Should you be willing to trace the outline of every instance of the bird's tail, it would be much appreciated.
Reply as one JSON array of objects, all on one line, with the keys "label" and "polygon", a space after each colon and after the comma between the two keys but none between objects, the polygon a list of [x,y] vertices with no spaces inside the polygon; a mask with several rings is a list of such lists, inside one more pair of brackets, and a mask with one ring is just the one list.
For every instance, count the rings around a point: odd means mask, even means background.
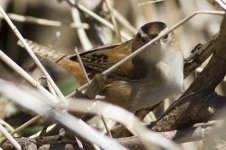
[{"label": "bird's tail", "polygon": [[[71,60],[66,57],[66,54],[59,52],[46,46],[44,46],[30,40],[25,39],[27,40],[26,41],[30,47],[34,52],[36,54],[41,57],[46,59],[52,62],[56,63],[65,69],[72,73],[79,82],[81,85],[87,82],[82,70],[82,69],[79,63]],[[22,43],[19,41],[18,40],[18,45],[22,47],[24,47]]]},{"label": "bird's tail", "polygon": [[[25,39],[27,40],[26,41],[30,47],[34,52],[36,54],[41,57],[46,59],[52,62],[53,62],[57,63],[58,61],[66,56],[65,54],[55,51],[55,50],[45,46],[39,44],[30,40]],[[20,42],[22,41],[18,41],[18,45],[22,47],[24,47],[24,45]]]}]

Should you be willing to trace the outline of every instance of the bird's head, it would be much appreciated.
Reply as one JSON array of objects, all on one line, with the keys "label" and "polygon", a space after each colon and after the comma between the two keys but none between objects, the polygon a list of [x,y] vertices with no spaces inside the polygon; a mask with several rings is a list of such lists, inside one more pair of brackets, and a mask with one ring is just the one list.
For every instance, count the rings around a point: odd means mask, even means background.
[{"label": "bird's head", "polygon": [[[157,22],[151,22],[144,25],[138,30],[138,32],[133,40],[133,44],[132,47],[133,51],[134,51],[141,47],[158,36],[159,35],[163,34],[167,29],[166,24],[162,22]],[[160,39],[160,41],[155,43],[155,45],[159,43],[164,44],[169,44],[173,41],[174,37],[173,33],[169,33]]]}]

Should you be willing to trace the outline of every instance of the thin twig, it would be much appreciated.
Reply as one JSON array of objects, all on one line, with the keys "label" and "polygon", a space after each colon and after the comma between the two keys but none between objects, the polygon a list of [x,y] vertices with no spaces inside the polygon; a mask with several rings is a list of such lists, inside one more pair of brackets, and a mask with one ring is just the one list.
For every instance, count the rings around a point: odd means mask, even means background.
[{"label": "thin twig", "polygon": [[100,115],[101,119],[104,125],[108,135],[112,138],[112,135],[106,123],[105,117],[101,114]]},{"label": "thin twig", "polygon": [[40,83],[35,80],[25,71],[12,60],[5,54],[0,50],[0,59],[4,62],[16,72],[27,81],[34,87],[38,89],[41,93],[47,96],[52,104],[53,105],[57,106],[57,101],[56,101],[57,99],[50,94],[49,91],[46,90]]},{"label": "thin twig", "polygon": [[[161,132],[159,133],[165,137],[178,143],[184,143],[198,141],[203,140],[209,137],[216,129],[220,125],[225,122],[222,120],[215,120],[213,121],[209,121],[206,123],[200,123],[196,124],[191,127],[179,130],[174,130],[165,132]],[[139,150],[145,148],[142,143],[142,142],[139,137],[140,136],[131,136],[129,137],[118,138],[116,139],[115,140],[129,149]],[[36,137],[34,138],[37,142],[38,141],[37,145],[42,145],[46,144],[49,146],[48,147],[53,143],[58,143],[59,141],[59,137],[55,135],[54,136],[50,136]],[[33,138],[22,138],[23,139],[18,138],[17,141],[18,141],[25,140],[23,141],[33,140]],[[76,140],[78,143],[78,147],[82,148],[79,140],[78,141],[76,137]],[[76,141],[69,140],[70,142],[74,142]],[[43,140],[38,140],[41,138]],[[64,139],[63,137],[62,142]]]},{"label": "thin twig", "polygon": [[0,124],[0,131],[13,145],[17,150],[21,150],[22,149],[18,142],[14,139],[4,127]]},{"label": "thin twig", "polygon": [[[101,17],[90,10],[88,9],[84,6],[80,4],[76,4],[75,1],[71,0],[67,0],[67,1],[70,5],[74,7],[78,6],[78,8],[82,11],[86,13],[95,19],[99,22],[101,23],[112,30],[114,30],[114,26],[106,20]],[[125,33],[126,32],[120,31],[120,35],[126,40],[128,40],[132,38],[132,37]]]},{"label": "thin twig", "polygon": [[[34,87],[38,89],[40,92],[46,96],[48,96],[49,103],[51,99],[51,105],[56,106],[56,101],[53,100],[57,100],[49,93],[50,92],[46,90],[40,83],[35,80],[25,71],[12,60],[0,50],[0,59],[4,62],[14,70],[20,75]],[[34,117],[20,126],[10,133],[12,135],[24,129],[28,126],[32,124],[38,120],[39,118],[40,120],[40,115],[39,117],[38,115]],[[5,141],[5,138],[1,138],[0,140],[0,144],[1,143]],[[55,91],[50,90],[53,92]],[[51,88],[51,87],[52,86],[48,87]],[[47,82],[49,85],[48,81]]]},{"label": "thin twig", "polygon": [[[182,143],[198,141],[203,140],[209,137],[213,132],[216,128],[218,125],[223,123],[223,120],[218,120],[214,121],[210,121],[206,123],[196,124],[192,127],[187,128],[178,130],[174,130],[165,132],[160,132],[158,133],[162,134],[165,138],[170,139],[178,143]],[[130,136],[132,137],[128,137],[118,138],[117,141],[130,149],[136,149],[134,150],[144,149],[144,147],[141,142],[141,141],[138,136]]]},{"label": "thin twig", "polygon": [[[87,83],[91,82],[90,81],[90,80],[86,71],[83,63],[80,56],[78,51],[76,47],[75,49],[74,49],[78,59],[80,65],[82,69],[83,73],[85,76],[87,80]],[[109,129],[105,121],[104,116],[100,114],[100,118],[101,118],[106,130],[110,137],[112,137]]]},{"label": "thin twig", "polygon": [[11,125],[4,120],[0,119],[0,124],[6,127],[7,128],[9,129],[7,130],[13,131],[14,129]]},{"label": "thin twig", "polygon": [[87,81],[88,84],[90,82],[90,80],[86,71],[83,63],[80,56],[77,48],[74,49],[74,50],[78,59],[80,65],[82,69],[84,75]]},{"label": "thin twig", "polygon": [[41,70],[46,77],[48,81],[49,81],[51,85],[54,89],[59,97],[60,101],[61,99],[61,103],[63,106],[67,106],[67,101],[66,101],[64,96],[54,82],[48,73],[39,60],[31,49],[30,47],[25,40],[16,27],[12,22],[6,13],[2,8],[0,5],[0,12],[3,16],[6,21],[12,30],[18,38],[21,41],[28,52],[37,65]]},{"label": "thin twig", "polygon": [[[89,10],[85,7],[82,5],[78,4],[78,8],[83,11],[87,13],[88,14],[101,23],[108,27],[112,30],[114,30],[114,26],[107,21],[96,14]],[[126,40],[128,40],[132,38],[132,37],[127,34],[124,32],[120,31],[120,35]]]},{"label": "thin twig", "polygon": [[102,73],[102,74],[107,75],[117,69],[123,64],[129,60],[130,59],[136,56],[142,52],[149,46],[153,44],[159,40],[163,37],[165,36],[176,29],[177,28],[179,27],[186,22],[198,14],[208,14],[219,15],[223,15],[226,13],[222,11],[196,11],[196,12],[183,19],[176,24],[174,25],[170,28],[164,33],[158,36],[146,44],[129,55],[125,57],[125,58],[118,62],[114,65],[109,68]]},{"label": "thin twig", "polygon": [[[41,93],[48,97],[49,103],[51,100],[51,104],[56,106],[56,102],[53,100],[56,100],[43,86],[38,83],[40,82],[35,81],[32,77],[19,66],[6,55],[0,50],[0,59],[4,62],[14,70],[20,75],[34,87],[38,89]],[[22,130],[28,126],[33,123],[40,118],[40,116],[36,116],[34,117],[10,133],[11,134],[13,135],[15,133]],[[5,140],[5,138],[1,138],[0,141],[1,142]]]},{"label": "thin twig", "polygon": [[84,147],[81,141],[76,137],[75,138],[75,139],[77,143],[80,150],[84,150]]},{"label": "thin twig", "polygon": [[226,9],[226,4],[221,0],[216,0],[214,1],[220,5],[218,6],[221,6],[225,11]]},{"label": "thin twig", "polygon": [[[120,66],[126,62],[130,59],[136,56],[142,52],[149,46],[153,44],[159,40],[163,37],[165,36],[176,29],[189,20],[195,16],[199,14],[204,14],[219,15],[223,15],[226,13],[223,11],[197,11],[186,17],[174,25],[170,28],[164,33],[158,36],[141,47],[129,55],[127,56],[123,59],[118,62],[103,72],[102,73],[103,75],[107,75],[109,74],[120,67]],[[83,86],[79,87],[78,91],[79,90],[81,91],[87,88],[88,84],[84,84]],[[70,96],[74,94],[74,92],[70,94],[68,95]]]},{"label": "thin twig", "polygon": [[52,94],[52,95],[56,97],[57,95],[56,91],[53,89],[49,81],[47,79],[47,83],[49,90]]},{"label": "thin twig", "polygon": [[[87,73],[81,58],[78,51],[77,47],[74,49],[77,57],[80,65],[82,69],[84,75],[87,81],[88,84],[90,82],[90,80]],[[98,145],[92,144],[95,150],[96,149],[101,149],[97,146]]]},{"label": "thin twig", "polygon": [[127,22],[129,21],[123,17],[120,13],[121,12],[119,12],[115,9],[113,9],[113,14],[120,24],[123,25],[127,30],[128,28],[128,31],[132,33],[134,35],[136,35],[137,31],[138,30],[129,23],[131,22]]},{"label": "thin twig", "polygon": [[43,76],[39,78],[38,81],[43,87],[48,87],[49,90],[51,94],[55,97],[57,97],[57,95],[55,91],[50,84],[46,79],[45,76]]},{"label": "thin twig", "polygon": [[163,0],[153,0],[155,1],[151,0],[150,1],[142,2],[137,4],[137,6],[142,6],[150,4],[154,4],[155,3],[165,1]]},{"label": "thin twig", "polygon": [[[85,29],[79,28],[81,29],[77,29],[79,39],[81,43],[84,50],[88,50],[92,48],[93,47],[85,31],[83,30]],[[82,23],[81,22],[81,21],[80,17],[79,12],[76,8],[72,7],[71,10],[72,17],[74,22]]]},{"label": "thin twig", "polygon": [[[14,21],[18,22],[29,23],[40,25],[48,26],[57,27],[67,26],[73,28],[79,28],[88,29],[89,27],[90,26],[86,23],[69,23],[69,24],[58,21],[53,20],[45,19],[29,16],[24,16],[16,14],[10,13],[8,13],[9,18]],[[0,14],[0,18],[3,18],[2,14],[1,16]]]},{"label": "thin twig", "polygon": [[[100,135],[100,133],[89,126],[81,120],[75,117],[64,111],[54,107],[46,103],[41,99],[46,99],[47,97],[30,88],[21,87],[17,87],[16,85],[9,82],[4,81],[0,79],[0,93],[16,103],[41,115],[52,119],[55,121],[60,123],[65,127],[74,133],[76,133],[80,135],[92,143],[94,143],[98,144],[101,148],[111,150],[120,149],[118,150],[123,150],[127,149],[123,147],[115,141],[106,136]],[[14,94],[11,93],[13,92]]]},{"label": "thin twig", "polygon": [[4,51],[0,50],[0,59],[4,62],[9,66],[16,72],[21,76],[32,85],[32,86],[37,87],[37,82],[25,71],[18,65],[12,60],[4,53],[2,52]]},{"label": "thin twig", "polygon": [[77,99],[73,101],[70,101],[70,103],[68,106],[68,110],[73,111],[79,112],[83,111],[85,113],[99,114],[103,114],[107,117],[113,119],[127,127],[127,129],[133,133],[137,134],[140,138],[143,144],[148,147],[150,148],[152,145],[154,148],[154,143],[158,145],[160,145],[167,149],[180,149],[173,143],[163,138],[157,133],[147,129],[145,126],[143,126],[139,119],[130,112],[118,106],[108,103],[101,101],[97,101],[93,102],[89,100],[85,100]]},{"label": "thin twig", "polygon": [[115,34],[119,42],[123,41],[121,40],[120,31],[117,24],[116,20],[113,14],[113,10],[112,6],[110,2],[110,0],[105,0],[105,3],[108,9],[108,11],[110,15],[112,24],[113,24],[114,28]]},{"label": "thin twig", "polygon": [[[9,133],[11,134],[9,135],[13,135],[18,132],[26,128],[37,121],[42,117],[38,115],[34,117],[20,126],[13,131]],[[0,139],[0,143],[4,142],[6,139],[5,137],[4,137]]]}]

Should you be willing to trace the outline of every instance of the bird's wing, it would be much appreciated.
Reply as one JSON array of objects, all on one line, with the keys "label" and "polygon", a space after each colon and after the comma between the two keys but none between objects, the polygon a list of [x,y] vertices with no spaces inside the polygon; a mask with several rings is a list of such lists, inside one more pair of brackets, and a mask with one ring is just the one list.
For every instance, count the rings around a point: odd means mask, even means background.
[{"label": "bird's wing", "polygon": [[[83,62],[84,66],[95,73],[100,73],[111,67],[113,65],[124,58],[130,54],[131,54],[132,40],[128,41],[127,41],[118,45],[114,45],[106,46],[81,53],[80,56]],[[110,75],[121,78],[127,78],[129,73],[130,74],[131,74],[133,69],[132,65],[131,60],[129,60]],[[69,57],[70,60],[77,61],[77,57],[75,55]]]},{"label": "bird's wing", "polygon": [[[52,62],[57,63],[58,61],[66,56],[66,54],[59,52],[58,52],[55,50],[46,46],[44,46],[33,41],[26,39],[25,40],[30,47],[34,52],[36,54],[43,58],[44,58]],[[18,45],[24,48],[23,43],[22,45],[21,41],[18,41]]]}]

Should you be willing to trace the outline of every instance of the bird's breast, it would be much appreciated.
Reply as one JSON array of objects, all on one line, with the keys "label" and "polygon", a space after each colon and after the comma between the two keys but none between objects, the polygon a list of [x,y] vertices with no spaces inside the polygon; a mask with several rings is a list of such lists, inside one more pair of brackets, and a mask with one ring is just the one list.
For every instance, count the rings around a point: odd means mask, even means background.
[{"label": "bird's breast", "polygon": [[138,82],[134,82],[132,87],[133,99],[133,105],[132,105],[130,110],[135,111],[141,108],[147,107],[151,107],[157,104],[163,100],[169,97],[182,91],[183,83],[183,57],[181,53],[173,51],[173,54],[172,52],[162,56],[162,59],[159,61],[147,61],[145,67],[149,68],[147,73],[145,77]]}]

